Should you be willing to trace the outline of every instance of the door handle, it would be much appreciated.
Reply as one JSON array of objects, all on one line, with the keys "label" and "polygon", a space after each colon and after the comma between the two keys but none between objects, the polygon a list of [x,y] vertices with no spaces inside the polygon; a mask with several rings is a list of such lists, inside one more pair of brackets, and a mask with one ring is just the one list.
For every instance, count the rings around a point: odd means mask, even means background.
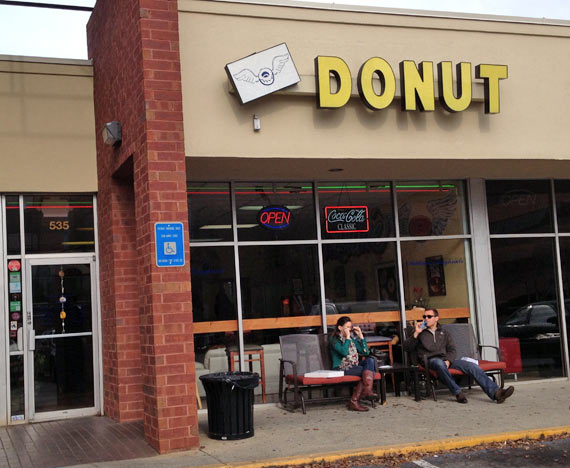
[{"label": "door handle", "polygon": [[33,329],[29,329],[28,334],[28,350],[31,351],[35,351],[35,330]]},{"label": "door handle", "polygon": [[23,327],[19,327],[17,331],[17,350],[19,351],[23,351]]}]

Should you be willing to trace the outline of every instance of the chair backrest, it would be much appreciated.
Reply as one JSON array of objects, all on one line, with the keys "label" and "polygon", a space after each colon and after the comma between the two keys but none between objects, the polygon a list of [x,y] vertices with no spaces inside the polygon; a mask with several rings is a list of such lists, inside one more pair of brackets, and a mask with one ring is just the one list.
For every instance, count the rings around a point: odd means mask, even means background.
[{"label": "chair backrest", "polygon": [[479,360],[481,359],[479,351],[479,347],[474,332],[472,324],[468,323],[456,323],[452,324],[445,324],[441,327],[450,333],[456,346],[457,351],[456,358],[458,359],[462,357],[468,357]]},{"label": "chair backrest", "polygon": [[[297,370],[297,374],[301,375],[309,372],[331,368],[330,357],[328,354],[328,344],[327,335],[318,334],[293,334],[291,335],[285,335],[280,337],[281,354],[283,359],[292,361],[296,363]],[[285,363],[284,371],[286,375],[292,373],[292,367],[289,363]]]}]

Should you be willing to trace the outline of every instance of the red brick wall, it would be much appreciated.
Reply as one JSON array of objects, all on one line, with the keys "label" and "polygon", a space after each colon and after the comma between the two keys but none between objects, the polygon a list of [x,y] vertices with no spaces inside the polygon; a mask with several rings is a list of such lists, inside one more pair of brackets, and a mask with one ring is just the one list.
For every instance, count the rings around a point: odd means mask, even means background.
[{"label": "red brick wall", "polygon": [[[183,222],[187,244],[188,221],[179,47],[177,0],[98,0],[88,26],[89,57],[94,61],[94,90],[99,192],[99,230],[101,271],[105,410],[113,419],[124,420],[144,417],[146,438],[160,453],[198,446],[193,331],[191,308],[189,254],[186,249],[186,266],[178,268],[156,268],[154,236],[154,223],[160,221]],[[120,120],[123,127],[123,141],[119,148],[104,145],[99,135],[104,122]]]}]

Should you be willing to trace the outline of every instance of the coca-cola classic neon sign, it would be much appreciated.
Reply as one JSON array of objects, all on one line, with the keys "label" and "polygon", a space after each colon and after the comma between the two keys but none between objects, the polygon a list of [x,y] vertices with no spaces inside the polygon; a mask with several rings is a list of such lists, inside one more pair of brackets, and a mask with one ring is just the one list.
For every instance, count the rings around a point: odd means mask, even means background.
[{"label": "coca-cola classic neon sign", "polygon": [[328,233],[369,232],[368,210],[368,206],[325,206],[326,231]]}]

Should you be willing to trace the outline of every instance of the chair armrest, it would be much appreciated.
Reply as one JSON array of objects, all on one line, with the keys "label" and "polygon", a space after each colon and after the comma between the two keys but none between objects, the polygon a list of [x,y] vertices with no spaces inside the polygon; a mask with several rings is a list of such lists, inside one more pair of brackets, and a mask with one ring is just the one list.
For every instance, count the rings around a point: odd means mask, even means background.
[{"label": "chair armrest", "polygon": [[479,344],[479,350],[482,355],[482,348],[487,347],[495,349],[497,353],[498,359],[498,361],[502,361],[502,356],[500,348],[496,346],[492,345]]},{"label": "chair armrest", "polygon": [[296,380],[297,375],[296,364],[296,362],[295,361],[287,360],[281,358],[279,359],[280,363],[280,371],[281,377],[284,377],[284,373],[283,375],[284,369],[284,364],[287,363],[291,364],[293,372],[293,374]]}]

